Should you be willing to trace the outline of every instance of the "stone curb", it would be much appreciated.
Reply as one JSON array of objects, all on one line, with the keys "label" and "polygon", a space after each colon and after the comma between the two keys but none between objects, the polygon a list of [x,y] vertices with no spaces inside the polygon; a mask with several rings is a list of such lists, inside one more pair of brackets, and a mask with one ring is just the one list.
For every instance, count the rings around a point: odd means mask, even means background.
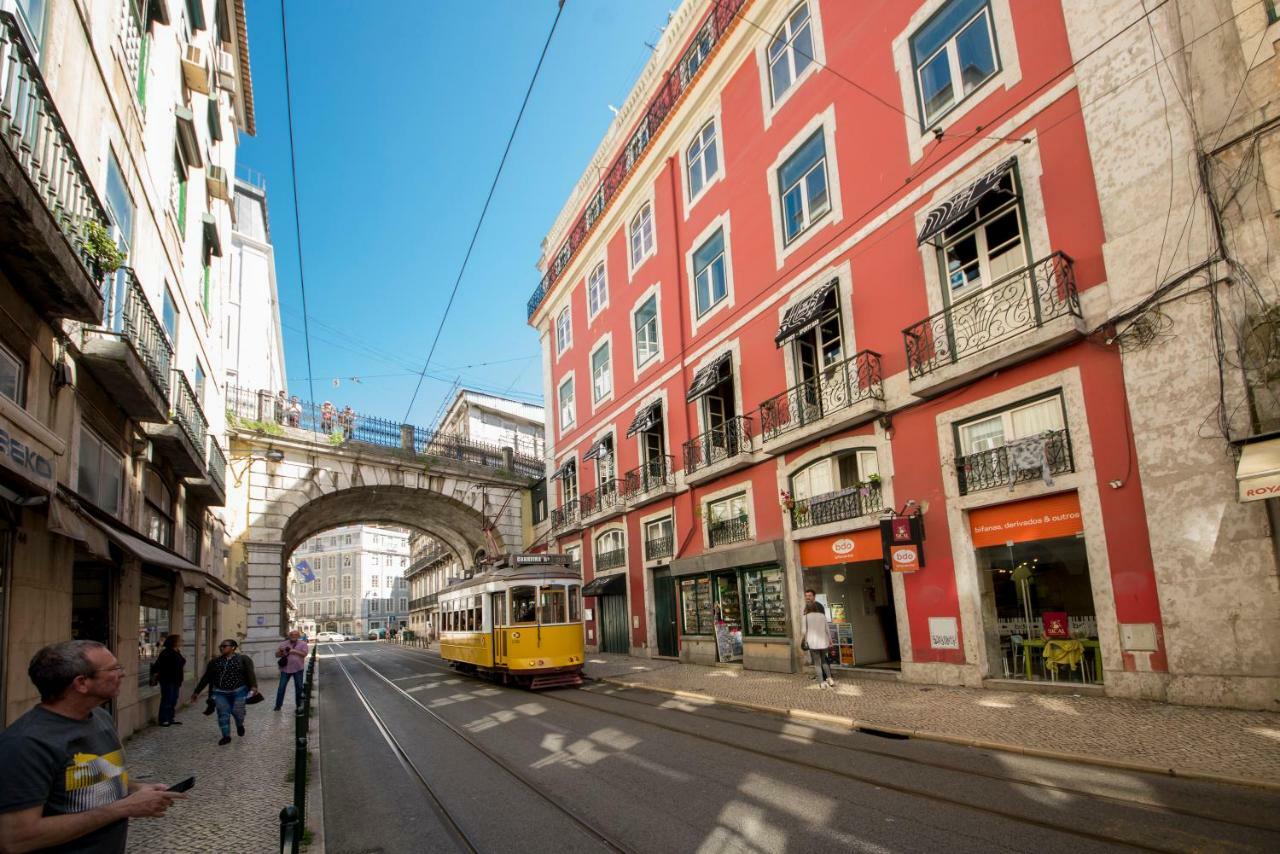
[{"label": "stone curb", "polygon": [[319,700],[320,694],[320,670],[318,658],[312,685],[312,707],[316,711],[311,721],[313,725],[308,736],[308,748],[314,750],[315,761],[309,764],[307,792],[307,825],[312,828],[312,838],[310,843],[302,848],[308,854],[325,854],[323,797],[321,768],[322,764],[322,747],[320,739],[320,728],[321,712]]},{"label": "stone curb", "polygon": [[998,751],[1052,760],[1208,782],[1280,792],[1280,782],[1184,769],[1168,768],[1142,763],[1110,759],[1089,754],[1065,752],[994,741],[957,736],[935,731],[880,725],[850,717],[833,715],[794,708],[787,708],[718,698],[711,695],[626,681],[611,677],[586,677],[594,681],[631,689],[642,690],[777,716],[835,724],[859,731],[871,731],[960,746]]}]

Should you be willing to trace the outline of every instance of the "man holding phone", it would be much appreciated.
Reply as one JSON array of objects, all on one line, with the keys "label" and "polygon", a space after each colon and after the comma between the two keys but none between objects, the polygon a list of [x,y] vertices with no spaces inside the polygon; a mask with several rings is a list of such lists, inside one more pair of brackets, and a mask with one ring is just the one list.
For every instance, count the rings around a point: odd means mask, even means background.
[{"label": "man holding phone", "polygon": [[0,734],[0,810],[0,851],[56,849],[61,852],[92,852],[96,854],[124,854],[129,818],[162,815],[173,800],[186,797],[161,784],[130,783],[125,767],[122,746],[110,715],[100,706],[118,695],[124,669],[109,650],[99,642],[80,640],[48,645],[35,654],[27,672],[40,693],[42,701]]}]

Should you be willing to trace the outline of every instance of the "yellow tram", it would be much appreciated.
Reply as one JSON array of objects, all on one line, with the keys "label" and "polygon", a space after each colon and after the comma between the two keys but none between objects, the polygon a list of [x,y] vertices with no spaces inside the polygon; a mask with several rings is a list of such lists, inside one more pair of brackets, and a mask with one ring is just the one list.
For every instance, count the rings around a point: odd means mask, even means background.
[{"label": "yellow tram", "polygon": [[440,655],[462,672],[475,672],[503,681],[536,689],[581,684],[584,655],[584,636],[580,577],[565,565],[527,565],[537,559],[557,559],[559,555],[516,555],[503,559],[503,563],[451,585],[439,593]]}]

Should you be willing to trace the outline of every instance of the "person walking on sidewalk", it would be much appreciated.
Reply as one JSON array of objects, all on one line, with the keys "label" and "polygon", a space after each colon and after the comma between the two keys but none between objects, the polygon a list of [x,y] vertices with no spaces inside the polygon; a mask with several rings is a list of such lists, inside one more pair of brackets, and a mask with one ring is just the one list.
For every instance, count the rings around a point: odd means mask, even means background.
[{"label": "person walking on sidewalk", "polygon": [[181,637],[177,634],[168,634],[165,639],[161,650],[150,669],[151,684],[159,684],[161,699],[158,715],[159,726],[181,725],[181,721],[175,720],[175,714],[184,675],[186,659],[179,650]]},{"label": "person walking on sidewalk", "polygon": [[129,818],[163,815],[173,800],[186,796],[166,790],[166,785],[131,782],[126,771],[122,746],[110,714],[101,705],[118,697],[124,669],[106,647],[94,641],[78,640],[49,645],[36,652],[27,671],[42,700],[0,734],[0,843],[0,851],[47,851],[125,854]]},{"label": "person walking on sidewalk", "polygon": [[192,695],[192,703],[196,700],[203,689],[208,686],[217,711],[218,724],[222,734],[219,745],[230,744],[230,718],[235,717],[237,734],[242,737],[246,734],[244,725],[246,701],[251,693],[256,693],[258,689],[253,662],[249,657],[238,652],[238,643],[233,639],[225,639],[219,646],[220,655],[209,662]]},{"label": "person walking on sidewalk", "polygon": [[820,688],[830,688],[835,686],[827,656],[830,643],[825,609],[817,600],[814,590],[805,590],[806,603],[804,610],[804,649],[808,650]]},{"label": "person walking on sidewalk", "polygon": [[288,632],[287,639],[276,649],[276,655],[279,662],[280,674],[274,709],[278,712],[282,709],[286,688],[291,679],[294,683],[295,709],[301,707],[303,687],[303,673],[309,648],[308,642],[301,639],[301,632],[295,629]]}]

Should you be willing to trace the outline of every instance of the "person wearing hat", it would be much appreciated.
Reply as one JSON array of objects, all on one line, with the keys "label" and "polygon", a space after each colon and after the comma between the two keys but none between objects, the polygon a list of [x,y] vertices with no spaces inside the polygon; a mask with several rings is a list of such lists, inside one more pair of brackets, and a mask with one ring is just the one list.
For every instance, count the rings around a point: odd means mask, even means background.
[{"label": "person wearing hat", "polygon": [[209,662],[192,695],[192,702],[196,701],[201,691],[208,686],[217,711],[217,720],[222,735],[218,745],[230,744],[230,719],[235,717],[237,734],[242,737],[246,734],[244,725],[246,702],[251,694],[257,695],[258,691],[256,676],[252,659],[238,652],[238,642],[233,639],[225,639],[219,645],[219,656]]}]

